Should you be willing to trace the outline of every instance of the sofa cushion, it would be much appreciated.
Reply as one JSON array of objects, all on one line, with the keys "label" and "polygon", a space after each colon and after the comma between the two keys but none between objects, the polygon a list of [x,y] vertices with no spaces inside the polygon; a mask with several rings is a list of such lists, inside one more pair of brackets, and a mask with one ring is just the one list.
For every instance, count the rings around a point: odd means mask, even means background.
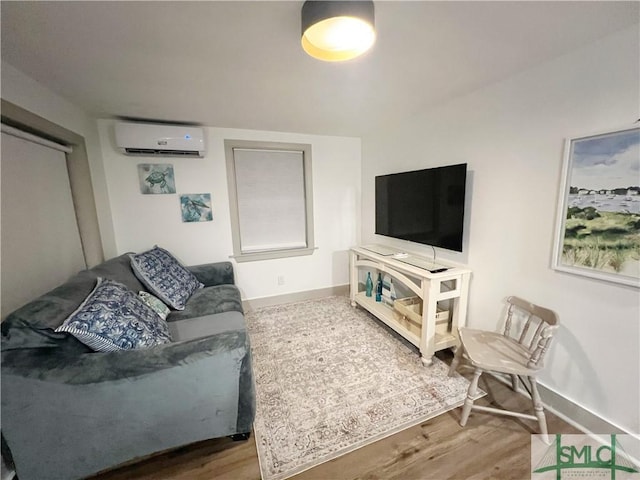
[{"label": "sofa cushion", "polygon": [[69,333],[88,346],[97,351],[112,351],[145,348],[171,342],[166,322],[161,318],[134,293],[121,283],[110,280],[98,278],[94,289],[76,311],[57,328],[55,332],[65,332]]},{"label": "sofa cushion", "polygon": [[135,292],[145,289],[139,279],[135,276],[131,266],[129,254],[123,254],[106,261],[88,270],[82,271],[79,274],[80,277],[87,277],[92,278],[91,285],[95,285],[95,280],[99,277],[116,281],[125,285],[131,290]]},{"label": "sofa cushion", "polygon": [[173,321],[168,323],[169,331],[174,342],[179,342],[192,340],[217,335],[223,332],[246,331],[246,324],[242,313],[235,311],[230,311],[221,313],[183,320]]},{"label": "sofa cushion", "polygon": [[197,290],[205,286],[169,252],[156,246],[152,249],[139,254],[130,254],[132,268],[134,273],[146,287],[168,305],[177,310],[183,310],[189,297]]},{"label": "sofa cushion", "polygon": [[138,295],[143,301],[146,304],[150,307],[165,321],[170,311],[170,310],[160,299],[149,293],[144,291],[139,291]]},{"label": "sofa cushion", "polygon": [[195,292],[186,304],[186,308],[181,311],[172,311],[167,318],[167,322],[171,322],[231,311],[235,311],[243,313],[241,297],[239,289],[234,285],[219,285],[204,288]]},{"label": "sofa cushion", "polygon": [[132,272],[129,255],[125,254],[109,260],[89,270],[84,270],[73,276],[68,281],[28,303],[11,313],[2,323],[3,333],[10,328],[23,328],[31,330],[41,330],[43,334],[52,335],[52,339],[67,337],[54,334],[53,330],[61,325],[78,307],[91,292],[95,286],[97,277],[114,280],[124,284],[133,291],[139,291],[145,288]]}]

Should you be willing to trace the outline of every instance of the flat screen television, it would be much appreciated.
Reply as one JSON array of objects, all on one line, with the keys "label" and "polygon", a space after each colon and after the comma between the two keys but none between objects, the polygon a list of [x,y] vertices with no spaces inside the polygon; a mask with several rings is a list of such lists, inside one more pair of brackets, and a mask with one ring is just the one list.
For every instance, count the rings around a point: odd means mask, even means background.
[{"label": "flat screen television", "polygon": [[375,233],[377,234],[455,251],[462,252],[465,196],[467,164],[454,165],[383,175],[375,177]]}]

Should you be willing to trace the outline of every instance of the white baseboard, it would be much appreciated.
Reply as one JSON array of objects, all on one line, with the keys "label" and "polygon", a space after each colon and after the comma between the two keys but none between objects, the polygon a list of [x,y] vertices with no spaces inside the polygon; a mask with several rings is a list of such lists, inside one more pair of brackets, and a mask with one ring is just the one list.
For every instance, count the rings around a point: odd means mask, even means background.
[{"label": "white baseboard", "polygon": [[243,300],[243,307],[245,311],[250,311],[261,307],[285,304],[337,295],[347,296],[349,293],[349,284],[341,285],[319,289],[274,296]]},{"label": "white baseboard", "polygon": [[542,384],[538,383],[539,392],[544,404],[547,409],[577,428],[588,434],[622,434],[637,435],[637,432],[632,432],[601,417],[584,407],[568,399],[557,392],[547,387]]},{"label": "white baseboard", "polygon": [[[538,390],[545,409],[553,413],[571,425],[587,434],[612,434],[610,433],[637,435],[637,433],[630,432],[623,428],[610,422],[594,413],[582,406],[570,400],[553,390],[538,382]],[[511,386],[511,378],[492,373],[493,377],[506,384]],[[527,392],[519,387],[518,392],[530,398]]]}]

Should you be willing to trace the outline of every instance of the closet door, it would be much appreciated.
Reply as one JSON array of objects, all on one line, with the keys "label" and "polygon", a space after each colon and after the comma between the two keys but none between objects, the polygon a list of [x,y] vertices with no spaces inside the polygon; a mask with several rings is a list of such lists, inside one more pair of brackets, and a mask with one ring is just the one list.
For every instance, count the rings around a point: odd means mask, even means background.
[{"label": "closet door", "polygon": [[10,312],[65,281],[72,275],[86,267],[71,193],[65,153],[3,132],[1,138],[1,293],[1,316],[3,320]]}]

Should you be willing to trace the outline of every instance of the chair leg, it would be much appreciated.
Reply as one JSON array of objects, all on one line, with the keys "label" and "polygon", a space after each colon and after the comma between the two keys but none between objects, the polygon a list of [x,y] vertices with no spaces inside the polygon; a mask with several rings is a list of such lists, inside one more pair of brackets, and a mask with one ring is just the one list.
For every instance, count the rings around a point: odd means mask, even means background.
[{"label": "chair leg", "polygon": [[548,435],[546,419],[543,406],[540,397],[537,387],[536,377],[529,377],[530,384],[531,388],[531,396],[534,409],[536,417],[537,417],[541,434],[542,434],[546,439]]},{"label": "chair leg", "polygon": [[518,376],[514,374],[511,374],[511,381],[512,389],[515,391],[517,391],[518,383]]},{"label": "chair leg", "polygon": [[476,368],[473,375],[463,407],[460,421],[460,425],[464,427],[466,424],[473,405],[475,396],[476,396],[479,378],[483,372],[480,368]]},{"label": "chair leg", "polygon": [[453,376],[453,375],[456,371],[463,354],[463,346],[459,345],[456,350],[449,369],[448,376]]}]

